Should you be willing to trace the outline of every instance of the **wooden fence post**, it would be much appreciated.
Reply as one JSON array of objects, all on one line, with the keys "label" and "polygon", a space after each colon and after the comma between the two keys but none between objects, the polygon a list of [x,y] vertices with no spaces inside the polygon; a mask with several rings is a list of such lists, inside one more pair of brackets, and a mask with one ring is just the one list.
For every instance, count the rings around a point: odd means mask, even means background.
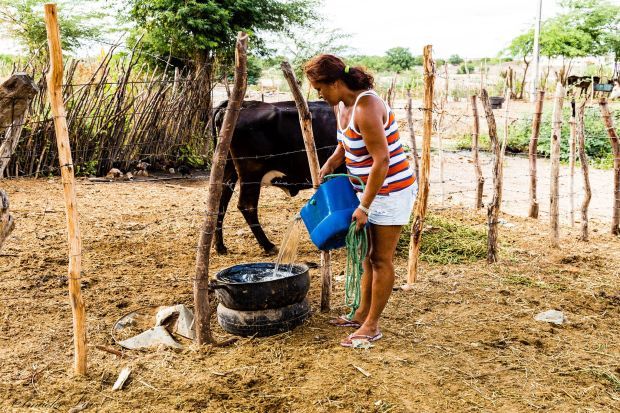
[{"label": "wooden fence post", "polygon": [[412,110],[413,112],[412,104],[411,87],[411,83],[407,89],[407,119],[410,136],[410,143],[414,160],[414,164],[416,179],[420,178],[419,177],[419,162],[416,141],[414,128],[414,124]]},{"label": "wooden fence post", "polygon": [[540,89],[537,94],[532,121],[532,129],[529,147],[530,191],[530,201],[529,218],[538,218],[539,212],[539,204],[537,198],[537,149],[541,120],[543,109],[545,91]]},{"label": "wooden fence post", "polygon": [[561,82],[557,81],[554,100],[552,132],[551,141],[551,155],[550,200],[550,219],[551,243],[553,247],[559,247],[559,180],[560,158],[561,133],[562,117],[562,111],[564,96],[564,88]]},{"label": "wooden fence post", "polygon": [[[308,107],[307,103],[303,97],[301,91],[289,62],[285,61],[281,63],[281,68],[290,88],[298,110],[301,129],[310,169],[313,187],[316,189],[320,184],[319,176],[320,168],[318,157],[316,150],[312,126],[312,117]],[[321,312],[328,312],[330,309],[330,305],[332,285],[331,268],[331,253],[328,251],[321,251],[321,278],[322,282],[321,303]]]},{"label": "wooden fence post", "polygon": [[488,234],[487,245],[487,263],[493,263],[498,261],[497,243],[498,239],[498,221],[501,204],[502,190],[503,183],[501,170],[502,166],[502,158],[501,149],[498,137],[496,124],[486,89],[482,89],[481,96],[481,101],[485,112],[493,154],[493,195],[491,203],[487,207]]},{"label": "wooden fence post", "polygon": [[448,63],[444,63],[444,77],[445,75],[444,92],[441,97],[440,106],[440,114],[437,123],[437,130],[439,159],[440,186],[441,198],[441,205],[443,206],[446,200],[445,185],[445,160],[443,146],[443,125],[445,117],[449,87]]},{"label": "wooden fence post", "polygon": [[430,156],[432,129],[432,121],[433,103],[435,72],[434,63],[432,59],[432,46],[428,45],[423,48],[424,66],[424,96],[423,119],[423,137],[421,170],[418,178],[419,191],[414,213],[413,221],[411,225],[411,234],[408,261],[408,270],[407,283],[401,287],[405,290],[410,290],[417,277],[420,246],[422,233],[428,202],[430,174]]},{"label": "wooden fence post", "polygon": [[14,228],[14,224],[15,222],[13,216],[9,212],[9,201],[8,197],[4,191],[0,188],[0,249],[4,242]]},{"label": "wooden fence post", "polygon": [[87,363],[86,328],[85,307],[80,288],[81,266],[81,252],[82,248],[77,205],[73,164],[68,133],[66,114],[62,94],[63,69],[62,54],[56,4],[44,4],[46,27],[50,58],[50,69],[47,78],[49,96],[54,123],[59,156],[59,160],[66,208],[69,247],[69,261],[68,272],[69,294],[73,316],[74,348],[74,369],[77,375],[86,375]]},{"label": "wooden fence post", "polygon": [[599,104],[602,115],[612,148],[614,159],[614,195],[611,231],[611,235],[620,235],[620,140],[614,127],[611,115],[605,98],[600,98]]},{"label": "wooden fence post", "polygon": [[484,178],[480,164],[479,151],[479,120],[477,104],[477,96],[475,95],[470,96],[471,101],[473,121],[472,140],[472,160],[474,165],[476,176],[477,186],[476,193],[475,208],[479,209],[483,207],[482,197],[483,199]]},{"label": "wooden fence post", "polygon": [[211,246],[216,224],[218,212],[222,191],[222,180],[232,138],[247,86],[247,51],[248,35],[242,31],[237,34],[234,82],[230,97],[228,102],[214,156],[210,174],[206,205],[206,216],[202,228],[197,250],[196,263],[196,273],[193,286],[196,340],[199,345],[213,342],[210,327],[210,312],[208,292],[208,272]]},{"label": "wooden fence post", "polygon": [[576,147],[576,119],[575,121],[576,114],[575,101],[573,97],[571,101],[571,116],[569,120],[570,133],[569,150],[569,162],[570,180],[569,185],[570,217],[571,226],[574,227],[575,221],[575,191],[574,187]]},{"label": "wooden fence post", "polygon": [[585,148],[585,129],[584,116],[586,100],[585,99],[578,109],[576,123],[576,133],[578,140],[578,148],[584,183],[584,196],[581,208],[581,235],[579,239],[587,242],[589,237],[588,230],[588,209],[592,194],[590,185],[588,159]]}]

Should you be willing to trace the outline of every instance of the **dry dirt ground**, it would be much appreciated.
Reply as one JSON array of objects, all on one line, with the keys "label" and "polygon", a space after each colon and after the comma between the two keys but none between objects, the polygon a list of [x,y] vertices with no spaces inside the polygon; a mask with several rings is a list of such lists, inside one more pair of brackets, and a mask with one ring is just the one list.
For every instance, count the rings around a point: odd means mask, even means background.
[{"label": "dry dirt ground", "polygon": [[[332,313],[315,312],[305,324],[291,332],[264,339],[242,339],[227,348],[200,347],[189,344],[182,350],[129,351],[131,358],[120,359],[93,346],[114,346],[109,329],[122,315],[147,305],[192,304],[192,281],[198,231],[203,218],[206,181],[201,179],[134,183],[92,184],[80,179],[78,192],[83,240],[83,293],[87,308],[89,365],[87,377],[75,377],[72,372],[71,312],[67,295],[65,218],[60,181],[18,179],[1,183],[11,200],[17,226],[0,253],[0,412],[65,411],[86,402],[88,411],[310,412],[567,411],[611,412],[620,410],[620,241],[607,234],[607,227],[595,226],[590,243],[578,242],[576,229],[562,228],[562,248],[550,249],[545,224],[528,219],[503,215],[516,226],[501,226],[501,260],[498,264],[422,265],[419,281],[412,292],[395,291],[385,312],[382,327],[385,337],[369,350],[352,350],[338,346],[349,330],[329,326],[328,318],[342,314],[343,282],[336,278]],[[242,262],[267,261],[238,212],[232,212],[225,223],[229,255],[212,257],[211,272]],[[293,215],[310,195],[307,191],[292,200],[273,187],[263,191],[261,217],[269,237],[278,244]],[[474,226],[484,227],[485,213],[456,207],[435,211],[442,216]],[[564,312],[569,322],[559,327],[533,320],[538,312],[554,308]],[[319,256],[304,233],[300,246],[299,260],[317,262]],[[110,389],[123,366],[131,366],[133,372],[125,389],[114,392]],[[320,297],[319,269],[314,269],[309,297],[315,311]],[[343,252],[334,255],[335,276],[345,268]],[[399,283],[404,279],[406,260],[399,257],[396,262]],[[227,336],[214,321],[213,330],[220,339]]]}]

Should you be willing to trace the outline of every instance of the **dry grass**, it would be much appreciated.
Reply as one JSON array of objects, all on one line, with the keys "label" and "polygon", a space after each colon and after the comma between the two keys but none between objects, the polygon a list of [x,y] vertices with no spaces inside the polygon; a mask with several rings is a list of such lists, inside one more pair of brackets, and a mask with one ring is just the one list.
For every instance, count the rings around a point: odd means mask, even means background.
[{"label": "dry grass", "polygon": [[[197,235],[202,218],[206,188],[205,181],[183,181],[174,185],[137,183],[102,185],[79,184],[78,197],[84,243],[84,295],[88,315],[89,373],[85,378],[72,377],[71,313],[67,297],[65,224],[60,181],[4,181],[17,221],[17,228],[0,253],[0,296],[0,411],[64,411],[86,401],[90,411],[329,412],[534,411],[585,411],[608,412],[620,410],[619,368],[620,294],[620,242],[599,229],[587,245],[576,240],[577,231],[563,228],[562,249],[548,247],[546,223],[509,216],[515,227],[501,229],[501,263],[489,266],[483,261],[467,264],[421,264],[421,276],[412,293],[395,292],[384,314],[382,327],[385,337],[368,351],[344,349],[337,344],[349,331],[327,325],[328,318],[342,313],[343,283],[336,281],[332,314],[315,313],[305,325],[289,333],[265,339],[243,339],[229,348],[189,347],[182,351],[131,352],[135,357],[122,360],[93,346],[113,344],[108,330],[121,315],[144,306],[192,302],[192,282]],[[271,260],[262,253],[236,210],[224,223],[230,255],[212,257],[212,272],[239,262]],[[310,194],[290,200],[278,189],[265,190],[260,217],[271,240],[278,244],[290,220]],[[439,217],[478,228],[487,218],[470,210],[453,208],[434,213]],[[535,313],[554,308],[565,312],[569,324],[557,327],[533,321]],[[110,388],[124,365],[134,368],[126,389],[113,393]],[[300,243],[299,260],[318,262],[319,255],[304,235]],[[312,270],[311,301],[316,309],[320,298],[319,270]],[[344,254],[334,253],[335,276],[344,268]],[[399,281],[403,280],[406,263],[402,257],[396,261]]]}]

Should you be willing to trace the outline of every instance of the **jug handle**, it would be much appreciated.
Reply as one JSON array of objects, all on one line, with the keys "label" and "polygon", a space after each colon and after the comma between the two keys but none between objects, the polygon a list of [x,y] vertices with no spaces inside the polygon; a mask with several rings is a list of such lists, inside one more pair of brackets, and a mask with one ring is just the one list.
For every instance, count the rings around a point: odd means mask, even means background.
[{"label": "jug handle", "polygon": [[338,177],[344,177],[353,178],[358,180],[362,188],[363,192],[365,188],[365,185],[361,178],[357,176],[349,174],[339,173],[337,174],[329,174],[324,176],[324,180],[327,180],[331,178]]}]

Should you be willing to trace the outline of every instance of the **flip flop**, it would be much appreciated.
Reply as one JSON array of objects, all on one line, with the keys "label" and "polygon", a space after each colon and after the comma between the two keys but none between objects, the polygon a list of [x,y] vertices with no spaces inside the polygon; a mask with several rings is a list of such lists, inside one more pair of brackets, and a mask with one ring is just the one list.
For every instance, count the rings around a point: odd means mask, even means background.
[{"label": "flip flop", "polygon": [[354,347],[353,340],[359,340],[363,342],[364,341],[371,343],[376,341],[382,338],[383,336],[381,332],[378,332],[377,334],[373,336],[365,335],[360,335],[352,334],[348,336],[345,340],[340,343],[342,347]]},{"label": "flip flop", "polygon": [[349,319],[346,315],[342,315],[337,318],[330,320],[329,323],[334,326],[341,327],[352,327],[359,328],[362,324],[354,320]]}]

